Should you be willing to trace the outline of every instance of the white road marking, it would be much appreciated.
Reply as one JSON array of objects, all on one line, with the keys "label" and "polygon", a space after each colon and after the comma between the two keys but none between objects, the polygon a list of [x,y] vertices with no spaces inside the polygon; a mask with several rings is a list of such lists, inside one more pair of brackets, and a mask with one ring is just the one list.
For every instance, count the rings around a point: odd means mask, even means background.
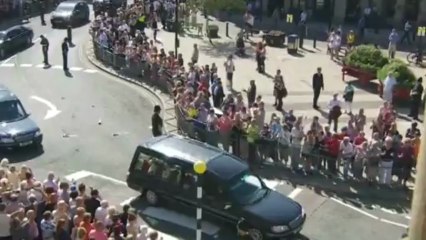
[{"label": "white road marking", "polygon": [[345,203],[342,201],[332,197],[331,200],[339,204],[349,208],[362,214],[375,220],[377,220],[381,222],[397,226],[403,228],[408,228],[408,225],[403,224],[392,221],[386,219],[380,218],[367,212],[357,208],[349,204]]},{"label": "white road marking", "polygon": [[44,118],[44,120],[47,120],[52,118],[56,116],[62,112],[52,103],[47,100],[37,96],[31,96],[30,98],[34,100],[38,101],[48,106],[49,109],[48,110]]},{"label": "white road marking", "polygon": [[84,68],[76,67],[71,67],[70,70],[73,71],[80,71]]},{"label": "white road marking", "polygon": [[130,198],[120,203],[120,206],[129,205],[132,201],[136,199],[138,197],[130,197]]},{"label": "white road marking", "polygon": [[407,215],[408,216],[405,216],[406,219],[411,220],[411,217]]},{"label": "white road marking", "polygon": [[13,67],[16,65],[13,63],[4,63],[0,65],[0,67]]},{"label": "white road marking", "polygon": [[32,64],[20,64],[20,67],[31,67],[34,65]]},{"label": "white road marking", "polygon": [[288,196],[289,198],[293,199],[303,191],[303,189],[299,188],[297,188],[293,190]]},{"label": "white road marking", "polygon": [[34,38],[33,43],[36,43],[40,41],[42,39],[39,37],[35,39]]},{"label": "white road marking", "polygon": [[85,178],[89,176],[91,176],[91,172],[89,172],[84,170],[80,170],[82,171],[75,172],[71,174],[65,176],[65,180],[66,179],[69,181],[77,181],[83,178]]},{"label": "white road marking", "polygon": [[38,68],[44,68],[46,66],[43,64],[39,64],[34,67]]},{"label": "white road marking", "polygon": [[50,68],[57,69],[61,69],[64,67],[61,65],[55,65]]},{"label": "white road marking", "polygon": [[91,69],[87,69],[83,71],[86,73],[95,73],[99,71],[92,69]]},{"label": "white road marking", "polygon": [[6,64],[16,56],[12,56],[7,59],[3,61],[2,65]]}]

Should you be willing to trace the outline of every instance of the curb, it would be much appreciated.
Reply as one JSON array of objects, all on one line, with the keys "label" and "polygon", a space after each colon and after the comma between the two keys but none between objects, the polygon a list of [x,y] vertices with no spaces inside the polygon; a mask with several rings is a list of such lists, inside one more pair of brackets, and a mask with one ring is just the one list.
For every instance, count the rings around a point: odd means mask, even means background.
[{"label": "curb", "polygon": [[[161,106],[163,110],[164,123],[164,127],[167,132],[172,132],[177,131],[177,124],[170,124],[169,122],[176,119],[174,112],[174,105],[167,102],[172,99],[168,95],[142,82],[140,82],[132,78],[123,75],[119,73],[110,67],[105,65],[94,57],[93,48],[91,40],[86,44],[85,49],[85,54],[89,62],[101,71],[128,82],[136,85],[142,88],[152,95]],[[169,113],[171,109],[173,113]]]}]

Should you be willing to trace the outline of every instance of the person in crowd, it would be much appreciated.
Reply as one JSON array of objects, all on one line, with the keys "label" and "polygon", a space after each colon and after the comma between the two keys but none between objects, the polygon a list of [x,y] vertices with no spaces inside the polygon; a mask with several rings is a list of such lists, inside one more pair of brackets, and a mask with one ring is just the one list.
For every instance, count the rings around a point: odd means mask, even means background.
[{"label": "person in crowd", "polygon": [[323,77],[322,70],[319,66],[317,69],[317,71],[313,76],[312,80],[313,94],[313,107],[314,109],[318,109],[319,108],[318,104],[318,100],[322,89],[323,92],[324,88],[324,81]]},{"label": "person in crowd", "polygon": [[230,90],[230,92],[233,88],[233,75],[235,70],[235,66],[233,60],[233,56],[231,55],[230,54],[224,64],[225,69],[226,73],[226,75],[228,90]]},{"label": "person in crowd", "polygon": [[65,72],[69,70],[68,67],[68,52],[69,50],[68,41],[69,43],[68,38],[64,38],[64,39],[61,46],[62,51],[63,63],[63,69]]},{"label": "person in crowd", "polygon": [[338,95],[336,92],[333,96],[332,100],[329,102],[328,107],[329,111],[328,118],[328,123],[330,126],[333,121],[333,128],[336,133],[338,129],[338,120],[341,115],[341,111],[342,107],[341,101],[338,99]]},{"label": "person in crowd", "polygon": [[354,94],[354,90],[355,92],[353,85],[352,87],[352,83],[349,82],[346,86],[344,90],[343,99],[344,97],[345,105],[345,113],[353,114],[352,113],[352,105]]},{"label": "person in crowd", "polygon": [[162,129],[164,128],[163,124],[163,120],[160,115],[161,111],[161,107],[159,105],[155,105],[157,106],[154,106],[154,113],[153,113],[151,121],[152,133],[154,137],[162,135],[164,130]]},{"label": "person in crowd", "polygon": [[355,156],[353,164],[353,175],[355,179],[359,181],[363,179],[362,178],[364,167],[367,161],[367,151],[368,143],[365,141],[364,141],[357,146],[356,147],[355,152]]},{"label": "person in crowd", "polygon": [[291,157],[291,169],[294,171],[298,171],[299,169],[300,160],[301,154],[302,142],[305,136],[301,120],[300,118],[298,121],[296,121],[291,131],[291,151],[290,149]]},{"label": "person in crowd", "polygon": [[411,90],[410,94],[411,100],[410,107],[410,111],[409,116],[413,118],[413,120],[418,120],[419,109],[421,105],[423,93],[424,87],[423,89],[422,82],[422,77],[421,77],[419,78],[418,78],[416,83]]},{"label": "person in crowd", "polygon": [[256,48],[256,53],[257,71],[260,73],[265,73],[265,69],[266,51],[266,46],[262,43],[264,42],[258,42]]},{"label": "person in crowd", "polygon": [[388,185],[392,184],[391,183],[392,177],[392,169],[394,161],[396,156],[395,155],[396,153],[394,148],[393,147],[393,142],[392,138],[388,136],[384,141],[384,145],[381,150],[380,156],[379,169],[379,184]]},{"label": "person in crowd", "polygon": [[344,179],[348,179],[348,174],[351,163],[353,158],[355,154],[355,149],[353,145],[350,141],[350,138],[348,137],[344,137],[343,140],[340,145],[340,154],[342,159],[343,165],[343,175]]},{"label": "person in crowd", "polygon": [[389,40],[388,53],[388,57],[392,59],[395,58],[395,54],[397,50],[397,45],[400,40],[399,37],[399,35],[396,29],[395,28],[391,30],[391,34],[390,32],[388,39]]},{"label": "person in crowd", "polygon": [[274,88],[273,92],[275,97],[275,102],[274,106],[275,106],[277,111],[283,111],[283,97],[284,99],[287,95],[287,90],[285,86],[284,80],[281,74],[281,70],[277,70],[277,73],[274,79]]}]

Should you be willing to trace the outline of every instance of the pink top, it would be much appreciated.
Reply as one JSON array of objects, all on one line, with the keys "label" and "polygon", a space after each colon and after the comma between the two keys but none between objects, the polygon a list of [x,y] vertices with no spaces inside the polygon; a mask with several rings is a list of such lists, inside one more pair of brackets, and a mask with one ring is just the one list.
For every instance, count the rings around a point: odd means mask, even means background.
[{"label": "pink top", "polygon": [[106,240],[108,239],[106,233],[102,231],[98,231],[94,229],[90,231],[89,235],[89,239],[100,240]]}]

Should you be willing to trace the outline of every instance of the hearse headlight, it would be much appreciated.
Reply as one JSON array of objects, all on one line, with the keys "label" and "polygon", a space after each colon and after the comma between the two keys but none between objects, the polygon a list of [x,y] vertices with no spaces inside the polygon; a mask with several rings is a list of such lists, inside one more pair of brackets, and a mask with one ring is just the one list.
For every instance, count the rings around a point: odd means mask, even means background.
[{"label": "hearse headlight", "polygon": [[278,225],[280,226],[275,226],[271,227],[272,232],[277,233],[285,232],[285,231],[289,230],[288,226],[284,225]]},{"label": "hearse headlight", "polygon": [[12,135],[8,134],[1,134],[0,132],[0,142],[6,143],[10,143],[14,141]]},{"label": "hearse headlight", "polygon": [[37,137],[41,135],[42,134],[40,130],[39,130],[35,132],[35,137]]}]

